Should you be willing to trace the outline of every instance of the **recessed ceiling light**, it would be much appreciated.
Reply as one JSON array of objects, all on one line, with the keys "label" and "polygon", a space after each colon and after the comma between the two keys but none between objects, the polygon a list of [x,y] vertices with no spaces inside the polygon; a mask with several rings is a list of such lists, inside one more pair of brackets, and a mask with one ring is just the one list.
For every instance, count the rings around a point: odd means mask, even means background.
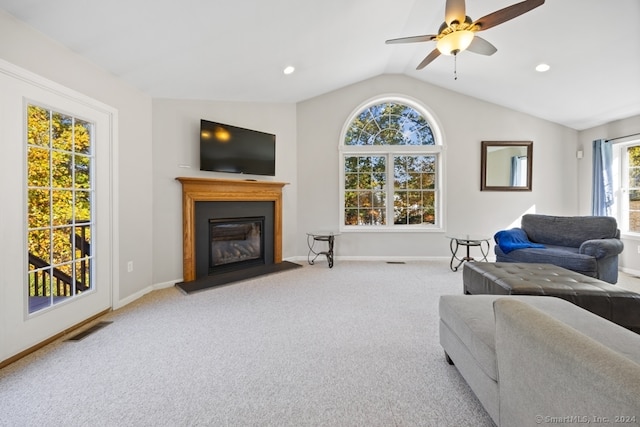
[{"label": "recessed ceiling light", "polygon": [[288,67],[284,68],[283,72],[285,75],[289,75],[293,73],[295,71],[295,67],[291,66],[286,66]]},{"label": "recessed ceiling light", "polygon": [[547,64],[543,63],[539,64],[538,64],[535,69],[539,72],[545,72],[549,70],[550,68],[551,67]]}]

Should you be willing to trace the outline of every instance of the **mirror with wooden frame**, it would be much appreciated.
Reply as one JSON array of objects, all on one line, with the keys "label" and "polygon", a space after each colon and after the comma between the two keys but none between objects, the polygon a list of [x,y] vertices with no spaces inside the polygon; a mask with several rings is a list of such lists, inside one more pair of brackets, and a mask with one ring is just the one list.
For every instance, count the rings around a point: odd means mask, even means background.
[{"label": "mirror with wooden frame", "polygon": [[532,157],[533,141],[482,141],[481,158],[481,191],[532,191]]}]

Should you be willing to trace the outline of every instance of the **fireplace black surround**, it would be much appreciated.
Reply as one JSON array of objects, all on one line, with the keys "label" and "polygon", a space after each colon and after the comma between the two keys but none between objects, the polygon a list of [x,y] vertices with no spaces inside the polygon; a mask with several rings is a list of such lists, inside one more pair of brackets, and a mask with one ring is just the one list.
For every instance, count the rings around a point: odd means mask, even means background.
[{"label": "fireplace black surround", "polygon": [[[207,202],[195,202],[195,240],[196,280],[207,277],[264,264],[274,264],[273,243],[274,226],[273,202],[264,202],[242,201],[238,202],[226,201],[219,201]],[[246,256],[249,252],[245,249],[237,253],[237,259],[227,262],[220,262],[218,266],[212,264],[212,225],[231,224],[242,226],[260,221],[261,233],[260,241],[262,248],[262,253],[258,257],[252,256]],[[247,242],[240,243],[239,236],[229,236],[234,238],[236,246],[251,245]],[[245,255],[239,254],[244,251]]]}]

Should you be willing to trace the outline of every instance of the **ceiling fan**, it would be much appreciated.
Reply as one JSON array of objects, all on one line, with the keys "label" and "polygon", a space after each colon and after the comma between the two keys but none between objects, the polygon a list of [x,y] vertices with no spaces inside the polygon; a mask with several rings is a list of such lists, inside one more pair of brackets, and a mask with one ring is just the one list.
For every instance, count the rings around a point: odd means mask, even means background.
[{"label": "ceiling fan", "polygon": [[492,44],[474,33],[491,28],[521,15],[544,4],[545,0],[526,0],[496,11],[474,21],[466,13],[465,0],[446,0],[445,13],[445,20],[440,27],[437,35],[425,35],[406,37],[387,40],[386,44],[413,43],[418,42],[433,41],[437,42],[436,48],[426,56],[416,69],[421,70],[441,54],[450,55],[456,55],[465,50],[488,56],[494,54],[497,50]]}]

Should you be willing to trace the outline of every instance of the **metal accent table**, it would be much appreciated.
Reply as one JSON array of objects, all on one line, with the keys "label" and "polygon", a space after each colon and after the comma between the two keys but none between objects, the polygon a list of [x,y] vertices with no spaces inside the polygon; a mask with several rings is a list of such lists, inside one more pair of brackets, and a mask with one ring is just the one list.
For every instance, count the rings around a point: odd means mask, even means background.
[{"label": "metal accent table", "polygon": [[[460,266],[466,261],[475,261],[475,259],[470,256],[470,247],[479,247],[482,255],[482,261],[487,262],[487,257],[490,247],[489,238],[485,237],[471,237],[467,234],[465,237],[455,236],[445,236],[450,239],[450,248],[452,255],[450,263],[450,269],[453,271],[457,271]],[[466,247],[466,256],[459,258],[457,253],[460,246]],[[458,263],[454,268],[454,261],[458,261]]]},{"label": "metal accent table", "polygon": [[[318,256],[325,255],[328,262],[329,268],[332,268],[334,264],[334,247],[335,237],[341,234],[331,231],[319,231],[317,232],[311,232],[307,233],[307,241],[309,249],[308,258],[308,264],[313,265]],[[314,248],[316,242],[327,242],[328,246],[327,251],[316,251]]]}]

